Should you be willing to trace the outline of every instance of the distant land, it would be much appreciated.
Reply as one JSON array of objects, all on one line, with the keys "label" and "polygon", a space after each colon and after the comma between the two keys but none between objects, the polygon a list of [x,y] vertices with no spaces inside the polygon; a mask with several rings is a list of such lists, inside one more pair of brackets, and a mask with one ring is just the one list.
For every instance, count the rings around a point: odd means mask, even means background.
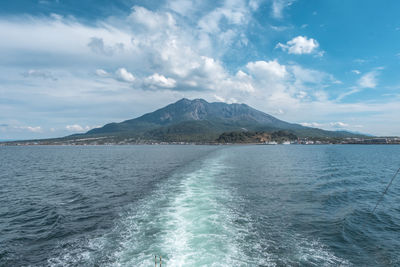
[{"label": "distant land", "polygon": [[305,126],[280,120],[270,115],[255,109],[245,104],[230,104],[219,102],[210,103],[202,99],[191,100],[184,98],[155,111],[136,118],[117,123],[115,122],[107,124],[102,127],[93,129],[83,134],[76,134],[60,138],[22,141],[3,142],[2,145],[30,145],[34,144],[45,145],[68,144],[93,145],[100,144],[149,144],[178,143],[215,144],[238,143],[300,143],[304,144],[337,143],[395,143],[400,142],[398,138],[377,138],[367,135],[345,131],[329,131]]}]

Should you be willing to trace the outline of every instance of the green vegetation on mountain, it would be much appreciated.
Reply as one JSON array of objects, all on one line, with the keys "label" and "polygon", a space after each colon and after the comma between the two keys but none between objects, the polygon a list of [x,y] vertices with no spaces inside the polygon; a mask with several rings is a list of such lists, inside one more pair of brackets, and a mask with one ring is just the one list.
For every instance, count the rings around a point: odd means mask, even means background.
[{"label": "green vegetation on mountain", "polygon": [[254,136],[250,137],[251,133],[268,133],[274,139],[273,135],[282,131],[288,134],[302,138],[306,137],[323,138],[338,138],[353,137],[360,136],[345,131],[337,132],[302,126],[302,125],[285,122],[263,112],[257,110],[245,104],[228,104],[219,102],[209,103],[202,99],[189,100],[184,98],[163,108],[134,119],[124,121],[120,123],[111,123],[99,128],[88,131],[86,134],[74,135],[74,137],[99,137],[112,136],[117,139],[130,138],[142,140],[148,140],[164,142],[214,142],[223,138],[228,138],[228,136],[220,137],[224,133],[234,132],[238,134],[238,141],[231,142],[238,142],[242,138],[251,140],[259,138]]},{"label": "green vegetation on mountain", "polygon": [[216,141],[219,143],[260,143],[273,142],[282,143],[286,141],[293,141],[297,140],[297,136],[292,133],[285,131],[280,131],[270,133],[264,132],[252,132],[248,131],[234,132],[227,132],[220,135]]}]

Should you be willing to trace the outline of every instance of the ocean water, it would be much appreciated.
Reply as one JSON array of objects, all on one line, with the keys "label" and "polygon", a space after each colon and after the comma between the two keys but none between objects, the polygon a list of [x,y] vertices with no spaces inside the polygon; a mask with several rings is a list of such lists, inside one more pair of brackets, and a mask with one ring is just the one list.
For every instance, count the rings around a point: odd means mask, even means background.
[{"label": "ocean water", "polygon": [[400,177],[395,181],[375,213],[370,212],[400,164],[400,146],[378,145],[265,146],[261,145],[221,146],[167,146],[78,146],[74,147],[56,146],[0,147],[0,266],[154,266],[154,255],[161,255],[165,266],[400,266]]}]

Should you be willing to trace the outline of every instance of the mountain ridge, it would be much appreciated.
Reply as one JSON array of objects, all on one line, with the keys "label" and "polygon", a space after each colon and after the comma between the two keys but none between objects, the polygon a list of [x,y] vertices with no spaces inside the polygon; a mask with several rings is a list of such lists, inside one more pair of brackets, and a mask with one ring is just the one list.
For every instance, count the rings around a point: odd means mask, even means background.
[{"label": "mountain ridge", "polygon": [[308,127],[293,123],[286,122],[268,114],[253,108],[246,104],[215,102],[210,103],[203,99],[196,99],[190,100],[186,98],[182,98],[176,102],[156,110],[133,119],[126,120],[118,123],[115,122],[106,124],[102,127],[93,129],[78,136],[102,136],[113,135],[162,141],[215,141],[219,135],[225,132],[240,131],[262,131],[269,132],[283,130],[287,131],[301,137],[335,137],[339,138],[361,136],[345,131],[328,131],[316,128]]}]

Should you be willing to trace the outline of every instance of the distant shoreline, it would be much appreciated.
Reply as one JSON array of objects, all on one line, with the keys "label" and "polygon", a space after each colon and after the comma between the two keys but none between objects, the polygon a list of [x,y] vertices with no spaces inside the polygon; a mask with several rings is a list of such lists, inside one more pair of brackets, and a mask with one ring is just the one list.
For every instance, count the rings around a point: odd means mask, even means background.
[{"label": "distant shoreline", "polygon": [[176,142],[164,143],[130,143],[120,144],[116,143],[104,144],[62,144],[54,143],[50,144],[36,143],[38,144],[29,143],[25,144],[21,143],[15,143],[11,144],[7,142],[0,142],[0,146],[7,147],[13,147],[36,146],[72,146],[70,147],[77,146],[165,146],[169,145],[184,146],[190,145],[197,146],[238,146],[249,145],[272,146],[311,146],[334,145],[400,145],[400,143],[337,143],[305,144],[276,144],[254,143],[189,143],[191,142],[185,143]]}]

